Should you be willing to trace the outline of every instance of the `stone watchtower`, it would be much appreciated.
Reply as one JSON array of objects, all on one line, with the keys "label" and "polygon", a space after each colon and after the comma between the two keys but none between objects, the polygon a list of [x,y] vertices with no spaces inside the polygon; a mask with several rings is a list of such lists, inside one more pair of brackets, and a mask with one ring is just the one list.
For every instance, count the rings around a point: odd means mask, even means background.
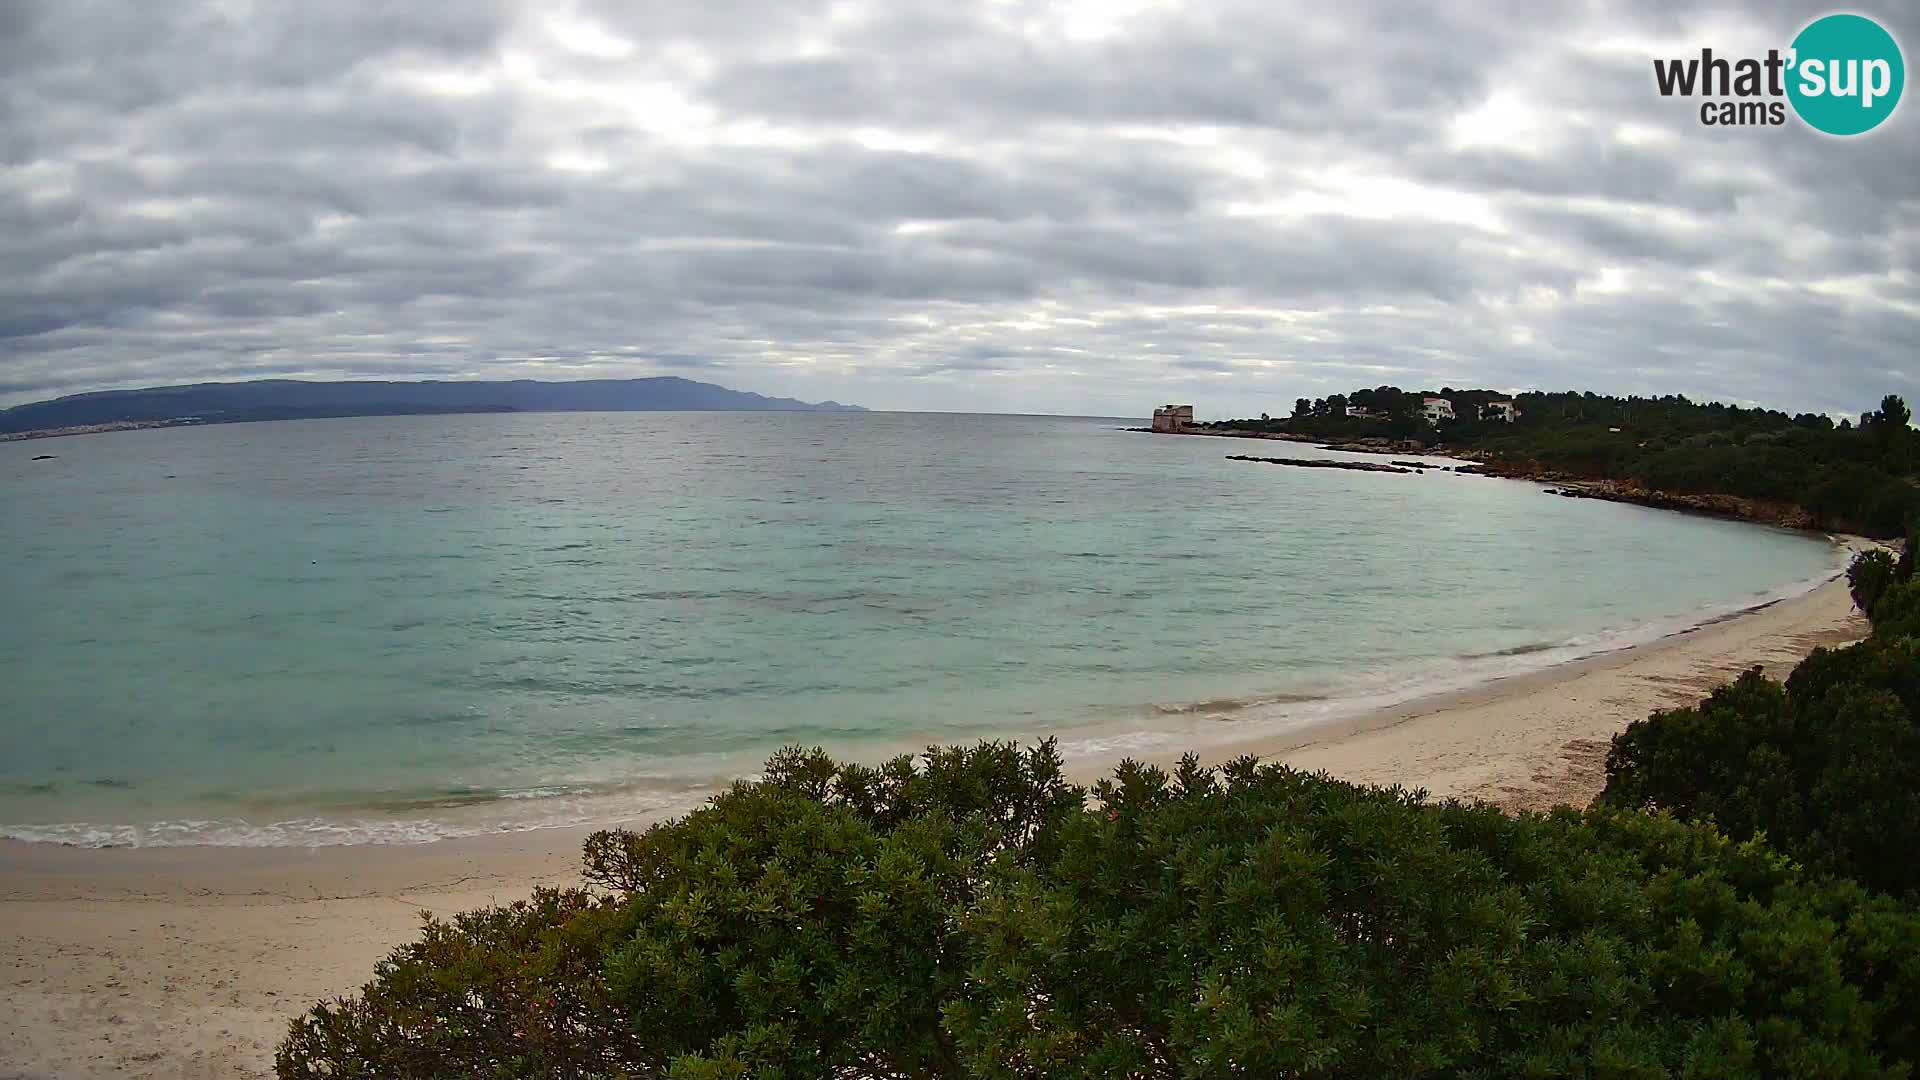
[{"label": "stone watchtower", "polygon": [[1152,430],[1156,432],[1179,432],[1189,429],[1193,426],[1193,405],[1174,405],[1170,404],[1154,409],[1152,420]]}]

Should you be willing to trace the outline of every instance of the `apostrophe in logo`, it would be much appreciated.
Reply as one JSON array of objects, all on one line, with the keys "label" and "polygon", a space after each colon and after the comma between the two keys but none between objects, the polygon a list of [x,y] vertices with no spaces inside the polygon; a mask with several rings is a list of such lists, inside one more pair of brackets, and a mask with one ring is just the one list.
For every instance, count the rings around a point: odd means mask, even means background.
[{"label": "apostrophe in logo", "polygon": [[1786,91],[1795,111],[1809,125],[1830,135],[1851,136],[1871,130],[1890,116],[1899,102],[1904,84],[1904,66],[1901,51],[1892,36],[1873,20],[1854,14],[1831,14],[1811,23],[1794,39],[1787,63],[1792,73]]},{"label": "apostrophe in logo", "polygon": [[1764,57],[1734,58],[1703,48],[1698,57],[1653,60],[1657,91],[1664,97],[1703,97],[1697,115],[1704,126],[1779,126],[1788,122],[1787,104],[1810,128],[1834,136],[1855,136],[1874,129],[1894,113],[1904,88],[1904,61],[1897,41],[1874,20],[1857,14],[1830,14],[1807,24],[1784,51],[1770,48]]}]

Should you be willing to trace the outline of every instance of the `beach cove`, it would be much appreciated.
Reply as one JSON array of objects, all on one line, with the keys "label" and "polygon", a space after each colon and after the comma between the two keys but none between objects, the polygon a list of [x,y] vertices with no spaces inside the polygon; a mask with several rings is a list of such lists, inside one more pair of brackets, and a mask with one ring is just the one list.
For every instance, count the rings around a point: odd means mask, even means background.
[{"label": "beach cove", "polygon": [[[561,828],[412,845],[260,849],[180,848],[93,850],[7,842],[0,845],[0,925],[4,923],[9,1010],[0,1019],[0,1077],[270,1076],[272,1050],[289,1020],[315,1001],[358,988],[383,953],[414,935],[422,910],[440,915],[521,898],[536,886],[574,883],[584,830]],[[1655,709],[1692,703],[1712,687],[1757,663],[1777,677],[1815,647],[1856,641],[1866,631],[1840,580],[1798,596],[1656,641],[1441,696],[1414,701],[1287,738],[1215,744],[1208,761],[1250,752],[1358,782],[1426,788],[1434,798],[1486,799],[1517,810],[1584,802],[1599,790],[1606,740]],[[1091,780],[1112,762],[1070,758],[1076,780]],[[1137,756],[1170,765],[1177,753]]]},{"label": "beach cove", "polygon": [[[0,916],[9,982],[0,1016],[0,1078],[267,1076],[289,1018],[366,982],[379,958],[417,933],[420,918],[516,901],[538,886],[577,884],[581,840],[603,825],[640,826],[687,812],[781,744],[818,745],[861,760],[985,738],[1058,738],[1072,778],[1090,784],[1126,757],[1170,766],[1189,750],[1212,765],[1246,753],[1351,780],[1530,810],[1593,797],[1609,738],[1655,709],[1686,704],[1754,663],[1778,674],[1812,649],[1865,634],[1839,575],[1856,542],[1602,502],[1543,498],[1534,484],[1458,473],[1250,468],[1203,439],[1138,440],[1097,419],[823,416],[587,418],[566,429],[541,416],[390,418],[118,433],[65,441],[58,460],[16,463],[15,586],[70,603],[25,609],[14,634],[12,769],[0,791]],[[1302,447],[1313,461],[1368,460]]]},{"label": "beach cove", "polygon": [[[615,821],[689,806],[790,743],[868,759],[979,738],[1057,736],[1068,759],[1162,754],[1221,741],[1284,737],[1375,709],[1620,649],[1802,591],[1838,571],[1840,556],[1820,535],[1543,494],[1534,484],[1434,470],[1382,474],[1338,468],[1277,468],[1224,460],[1216,440],[1140,438],[1098,419],[831,413],[489,415],[296,421],[111,433],[66,440],[57,460],[33,462],[25,444],[0,445],[0,550],[7,551],[12,618],[1,620],[0,837],[76,846],[311,846],[401,843]],[[1377,464],[1380,459],[1301,447],[1304,461]]]}]

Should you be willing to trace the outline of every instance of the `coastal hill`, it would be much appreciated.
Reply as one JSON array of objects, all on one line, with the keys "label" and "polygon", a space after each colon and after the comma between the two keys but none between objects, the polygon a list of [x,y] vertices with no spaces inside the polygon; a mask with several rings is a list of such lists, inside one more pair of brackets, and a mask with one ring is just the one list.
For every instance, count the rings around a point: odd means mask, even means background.
[{"label": "coastal hill", "polygon": [[1443,453],[1474,462],[1468,471],[1554,483],[1566,494],[1717,513],[1781,525],[1839,530],[1883,537],[1899,536],[1920,512],[1920,434],[1910,427],[1911,409],[1892,394],[1856,420],[1690,400],[1684,396],[1626,397],[1574,392],[1506,394],[1489,390],[1410,391],[1384,386],[1295,403],[1291,415],[1230,420],[1183,429],[1193,433],[1319,442],[1337,449]]},{"label": "coastal hill", "polygon": [[770,397],[676,377],[657,377],[620,380],[544,381],[332,381],[266,380],[232,383],[207,383],[85,393],[0,410],[0,434],[96,427],[137,427],[192,423],[220,423],[302,418],[451,413],[591,411],[865,411],[858,406]]}]

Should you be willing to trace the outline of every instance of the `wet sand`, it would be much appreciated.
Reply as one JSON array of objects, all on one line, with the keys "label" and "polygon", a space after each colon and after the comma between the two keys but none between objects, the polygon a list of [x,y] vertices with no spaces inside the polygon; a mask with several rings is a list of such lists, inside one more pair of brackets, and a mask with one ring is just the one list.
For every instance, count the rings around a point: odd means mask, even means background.
[{"label": "wet sand", "polygon": [[[289,1019],[315,1001],[355,989],[387,950],[412,936],[423,910],[442,915],[521,897],[536,885],[572,883],[584,829],[558,829],[417,845],[298,849],[172,848],[95,850],[0,842],[0,1078],[270,1076],[273,1049]],[[1687,704],[1754,663],[1779,676],[1815,646],[1855,641],[1866,629],[1838,580],[1794,598],[1654,643],[1399,706],[1287,736],[1208,745],[1208,761],[1248,752],[1365,783],[1394,784],[1521,809],[1588,801],[1601,789],[1607,740],[1654,709]],[[1068,762],[1077,778],[1090,780],[1115,762],[1093,758]]]}]

